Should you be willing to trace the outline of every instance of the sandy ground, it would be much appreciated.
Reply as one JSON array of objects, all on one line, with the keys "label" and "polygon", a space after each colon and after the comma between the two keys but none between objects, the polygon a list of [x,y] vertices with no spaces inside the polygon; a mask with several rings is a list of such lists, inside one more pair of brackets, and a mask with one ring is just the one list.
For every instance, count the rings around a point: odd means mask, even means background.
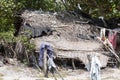
[{"label": "sandy ground", "polygon": [[[49,73],[49,78],[45,78],[43,77],[43,73],[38,71],[38,69],[33,68],[25,66],[26,65],[13,65],[15,66],[11,65],[5,65],[1,67],[0,68],[0,80],[54,80],[54,78],[53,78],[51,73]],[[61,70],[60,72],[61,74],[64,78],[64,80],[90,80],[89,77],[89,72],[85,70],[81,69],[75,70],[70,69],[66,70]],[[104,68],[106,69],[102,69],[101,72],[101,76],[102,80],[120,80],[119,73],[120,75],[120,69],[116,68]],[[57,80],[61,80],[59,76],[56,74],[57,78]]]}]

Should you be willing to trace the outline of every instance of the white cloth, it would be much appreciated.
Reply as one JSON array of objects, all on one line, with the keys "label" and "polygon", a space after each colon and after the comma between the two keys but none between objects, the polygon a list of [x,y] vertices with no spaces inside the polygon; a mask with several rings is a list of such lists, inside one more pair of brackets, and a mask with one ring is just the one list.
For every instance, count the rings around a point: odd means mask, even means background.
[{"label": "white cloth", "polygon": [[90,75],[90,80],[101,80],[100,75],[100,70],[101,64],[99,60],[96,56],[93,56],[91,62]]},{"label": "white cloth", "polygon": [[48,67],[49,71],[52,67],[55,68],[56,68],[56,66],[53,60],[53,58],[48,58]]},{"label": "white cloth", "polygon": [[103,42],[105,40],[105,36],[106,30],[105,28],[102,28],[100,32],[100,37]]}]

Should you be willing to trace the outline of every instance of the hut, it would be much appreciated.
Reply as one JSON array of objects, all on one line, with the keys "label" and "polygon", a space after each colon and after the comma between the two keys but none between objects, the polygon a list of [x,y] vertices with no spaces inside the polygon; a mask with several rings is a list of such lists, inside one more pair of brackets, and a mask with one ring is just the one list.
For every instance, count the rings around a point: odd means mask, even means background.
[{"label": "hut", "polygon": [[97,28],[93,25],[86,24],[87,22],[87,21],[81,18],[76,15],[67,12],[61,13],[54,13],[38,11],[29,11],[25,10],[21,15],[23,22],[21,28],[20,27],[21,31],[18,34],[23,33],[30,37],[31,39],[31,43],[33,43],[37,46],[35,48],[36,52],[39,52],[39,49],[42,42],[49,42],[52,46],[53,47],[56,54],[56,58],[65,59],[75,59],[80,61],[84,64],[87,65],[88,63],[87,55],[97,55],[99,58],[102,65],[102,67],[106,67],[108,62],[109,58],[106,54],[108,54],[108,52],[104,50],[104,48],[103,44],[95,37],[99,36],[99,29]]}]

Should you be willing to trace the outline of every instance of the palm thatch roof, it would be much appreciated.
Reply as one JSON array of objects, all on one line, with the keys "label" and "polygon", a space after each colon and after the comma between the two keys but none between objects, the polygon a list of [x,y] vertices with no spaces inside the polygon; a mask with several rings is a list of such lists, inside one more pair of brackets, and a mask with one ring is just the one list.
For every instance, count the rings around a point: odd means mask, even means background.
[{"label": "palm thatch roof", "polygon": [[[31,34],[32,40],[31,38],[31,43],[33,43],[37,46],[35,47],[36,51],[39,51],[40,46],[42,42],[47,42],[51,43],[51,44],[54,49],[57,56],[57,57],[62,58],[72,58],[80,60],[85,64],[89,63],[88,62],[87,55],[95,55],[99,56],[102,66],[104,67],[106,66],[108,61],[108,57],[105,55],[102,54],[106,53],[103,48],[102,42],[101,44],[96,38],[98,35],[99,37],[99,31],[95,26],[87,24],[79,24],[78,22],[82,23],[79,17],[75,15],[65,12],[63,14],[59,13],[50,13],[38,11],[26,11],[20,16],[25,19],[23,20],[25,21],[22,27],[24,29],[22,30],[28,29],[32,32]],[[26,26],[28,27],[30,28],[26,28]]]}]

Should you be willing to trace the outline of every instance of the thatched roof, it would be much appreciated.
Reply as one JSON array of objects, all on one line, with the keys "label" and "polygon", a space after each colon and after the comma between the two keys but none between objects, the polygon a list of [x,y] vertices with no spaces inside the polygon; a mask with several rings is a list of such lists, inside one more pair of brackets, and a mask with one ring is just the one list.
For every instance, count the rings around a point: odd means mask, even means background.
[{"label": "thatched roof", "polygon": [[71,52],[71,50],[80,51],[78,50],[83,51],[98,51],[102,50],[103,46],[100,42],[95,41],[91,40],[87,40],[75,41],[69,41],[61,39],[59,40],[60,39],[56,39],[56,40],[52,38],[52,39],[49,37],[51,36],[48,37],[44,38],[46,37],[37,38],[33,39],[34,43],[35,45],[36,43],[36,49],[37,51],[40,47],[40,44],[43,42],[47,42],[51,43],[54,48],[56,49],[63,50],[68,50],[66,51],[70,50]]},{"label": "thatched roof", "polygon": [[[33,39],[34,44],[36,44],[36,50],[39,51],[40,45],[44,42],[49,42],[54,49],[55,53],[56,53],[56,57],[63,58],[72,58],[77,59],[81,61],[85,64],[89,64],[88,63],[87,55],[95,55],[99,56],[99,57],[101,61],[102,66],[104,67],[106,66],[108,61],[108,57],[105,55],[103,54],[106,53],[102,48],[103,48],[103,45],[96,41],[91,41],[87,40],[83,41],[83,40],[77,42],[62,40],[55,41],[54,39],[50,39],[50,37],[49,39],[50,35],[47,40],[47,38],[43,39],[43,37],[41,38],[37,38]],[[51,41],[52,40],[54,41]]]},{"label": "thatched roof", "polygon": [[[73,58],[81,60],[84,64],[87,64],[88,62],[87,56],[88,54],[92,55],[94,54],[99,56],[101,62],[104,67],[107,65],[108,57],[102,54],[106,51],[103,50],[103,45],[98,40],[97,42],[96,36],[99,36],[99,30],[92,25],[86,24],[79,24],[75,22],[80,22],[78,17],[75,16],[71,14],[65,12],[64,14],[52,13],[43,13],[39,11],[26,11],[24,12],[23,12],[22,16],[30,28],[26,28],[32,31],[32,36],[36,37],[37,38],[32,38],[31,41],[33,43],[36,45],[36,50],[39,51],[40,46],[42,42],[47,42],[51,43],[51,44],[55,51],[57,55],[57,57],[64,58]],[[23,27],[24,28],[26,27],[26,23]],[[45,35],[43,35],[43,32],[47,34]],[[50,35],[49,33],[50,31]],[[37,33],[37,37],[36,35]],[[31,28],[33,29],[30,29]]]}]

